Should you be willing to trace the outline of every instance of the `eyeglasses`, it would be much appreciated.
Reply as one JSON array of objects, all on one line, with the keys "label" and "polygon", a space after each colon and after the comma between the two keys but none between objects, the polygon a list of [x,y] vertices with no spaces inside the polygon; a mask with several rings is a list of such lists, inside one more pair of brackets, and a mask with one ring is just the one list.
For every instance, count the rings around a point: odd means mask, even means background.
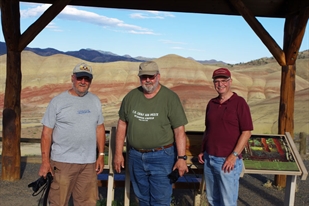
[{"label": "eyeglasses", "polygon": [[213,84],[219,84],[219,83],[223,84],[227,84],[230,80],[230,78],[222,80],[216,80],[212,81],[215,83]]},{"label": "eyeglasses", "polygon": [[89,77],[85,76],[80,76],[82,77],[76,77],[77,82],[78,81],[82,81],[84,79],[85,82],[91,82],[91,79]]},{"label": "eyeglasses", "polygon": [[157,75],[142,75],[140,76],[141,80],[145,80],[149,79],[150,80],[154,80],[155,79]]}]

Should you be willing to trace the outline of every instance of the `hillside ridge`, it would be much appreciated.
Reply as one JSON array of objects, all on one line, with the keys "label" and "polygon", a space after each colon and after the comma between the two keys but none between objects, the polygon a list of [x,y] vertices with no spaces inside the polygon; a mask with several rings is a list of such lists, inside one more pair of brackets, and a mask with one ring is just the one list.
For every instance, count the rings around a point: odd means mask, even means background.
[{"label": "hillside ridge", "polygon": [[[50,100],[55,96],[71,87],[71,78],[72,70],[77,63],[84,62],[90,64],[93,68],[94,78],[90,90],[100,98],[106,126],[108,127],[117,125],[118,116],[117,116],[121,101],[127,92],[139,85],[139,79],[137,75],[139,62],[122,61],[102,63],[85,61],[81,59],[64,54],[57,54],[49,56],[40,56],[30,51],[22,51],[22,82],[21,103],[22,137],[40,135],[41,119]],[[217,95],[213,87],[212,78],[212,72],[219,66],[212,64],[202,64],[190,58],[186,58],[173,54],[168,54],[155,60],[160,67],[161,83],[174,91],[179,95],[189,121],[186,130],[200,131],[204,129],[205,108],[208,101]],[[252,65],[253,64],[225,65],[232,71],[232,90],[246,99],[250,107],[254,124],[254,133],[277,133],[278,125],[279,101],[281,78],[281,65],[273,61],[266,64]],[[309,69],[309,58],[305,54],[303,58],[298,59],[296,63],[295,100],[294,118],[295,132],[304,132],[309,133]],[[0,107],[3,108],[6,71],[6,55],[1,55],[0,60]],[[2,109],[0,113],[2,119]]]}]

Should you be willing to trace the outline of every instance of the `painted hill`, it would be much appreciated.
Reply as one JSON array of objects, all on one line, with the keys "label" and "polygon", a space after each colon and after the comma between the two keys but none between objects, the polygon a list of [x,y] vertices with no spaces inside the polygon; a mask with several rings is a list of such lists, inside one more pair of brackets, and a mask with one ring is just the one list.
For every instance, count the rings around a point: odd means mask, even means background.
[{"label": "painted hill", "polygon": [[[21,96],[22,114],[22,137],[40,137],[41,126],[40,121],[51,98],[71,87],[70,76],[75,65],[83,60],[63,54],[58,54],[50,56],[41,56],[26,50],[22,55],[22,92]],[[254,123],[254,133],[277,133],[278,121],[280,83],[281,79],[281,68],[275,61],[270,59],[267,63],[254,64],[250,63],[228,66],[232,72],[233,84],[233,91],[244,97],[249,103]],[[154,60],[159,64],[161,75],[161,83],[175,91],[180,97],[189,121],[186,130],[204,130],[204,122],[205,108],[209,99],[216,96],[211,78],[212,72],[219,66],[203,64],[187,58],[171,54]],[[139,86],[139,80],[137,74],[139,62],[120,61],[116,62],[102,63],[87,62],[93,67],[94,75],[91,91],[100,97],[107,127],[116,126],[118,118],[117,114],[122,98],[133,88]],[[309,133],[309,81],[308,77],[309,57],[298,59],[297,66],[296,88],[294,117],[295,133],[304,132]],[[0,60],[0,104],[3,109],[3,103],[6,73],[5,68],[6,55],[1,55]],[[2,119],[2,108],[0,115]]]}]

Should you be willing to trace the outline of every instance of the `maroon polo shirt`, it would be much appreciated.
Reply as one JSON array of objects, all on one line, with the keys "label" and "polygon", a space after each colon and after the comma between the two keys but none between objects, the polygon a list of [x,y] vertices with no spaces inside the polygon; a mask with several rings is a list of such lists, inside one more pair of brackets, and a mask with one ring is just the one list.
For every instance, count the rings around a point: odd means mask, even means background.
[{"label": "maroon polo shirt", "polygon": [[206,128],[204,136],[203,145],[203,151],[205,151],[209,154],[218,157],[226,157],[230,155],[233,151],[242,132],[243,131],[249,131],[253,130],[253,125],[249,107],[245,100],[241,97],[235,93],[226,101],[221,105],[218,97],[214,98],[210,100],[207,106],[206,111],[206,118],[205,122]]}]

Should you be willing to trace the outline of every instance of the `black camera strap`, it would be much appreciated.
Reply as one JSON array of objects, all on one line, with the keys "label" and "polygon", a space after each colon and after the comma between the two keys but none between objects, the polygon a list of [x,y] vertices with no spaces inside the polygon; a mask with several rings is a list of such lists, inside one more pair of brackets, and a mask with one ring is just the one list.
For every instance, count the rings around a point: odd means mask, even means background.
[{"label": "black camera strap", "polygon": [[47,206],[47,201],[50,188],[52,180],[52,176],[50,175],[47,176],[47,181],[45,186],[45,190],[43,202],[43,206]]},{"label": "black camera strap", "polygon": [[40,206],[40,204],[43,196],[43,206],[47,206],[47,201],[50,188],[53,178],[51,174],[49,172],[46,177],[46,181],[44,185],[43,185],[39,191],[35,192],[33,192],[32,196],[36,196],[40,194],[41,192],[41,196],[40,199],[38,203],[38,206]]}]

